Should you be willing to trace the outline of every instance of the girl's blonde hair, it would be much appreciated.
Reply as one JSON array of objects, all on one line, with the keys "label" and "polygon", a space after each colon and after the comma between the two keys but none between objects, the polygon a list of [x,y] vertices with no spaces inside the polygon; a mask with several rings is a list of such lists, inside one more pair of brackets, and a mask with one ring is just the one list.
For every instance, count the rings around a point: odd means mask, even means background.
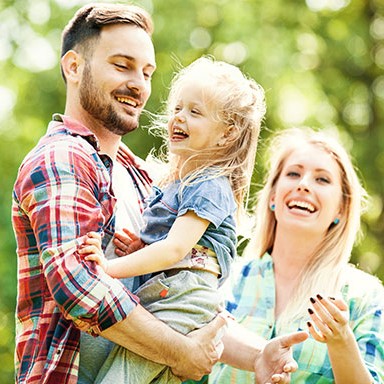
[{"label": "girl's blonde hair", "polygon": [[308,255],[308,260],[299,277],[296,289],[279,320],[280,327],[306,314],[309,296],[318,293],[334,296],[339,291],[344,279],[343,272],[348,264],[353,246],[360,228],[360,219],[366,200],[366,193],[360,182],[348,153],[336,138],[308,128],[295,128],[282,131],[272,138],[268,152],[270,156],[268,166],[268,172],[264,186],[259,192],[255,211],[256,225],[246,252],[248,256],[262,257],[266,252],[272,252],[276,231],[276,221],[274,213],[270,210],[270,201],[287,158],[297,149],[310,145],[321,149],[330,154],[338,164],[341,177],[342,196],[340,220],[338,224],[332,223],[329,227],[327,233],[322,241],[312,255]]},{"label": "girl's blonde hair", "polygon": [[178,175],[174,172],[163,182],[169,182],[171,178],[177,178],[181,180],[183,185],[190,184],[208,169],[210,177],[227,176],[230,181],[238,207],[242,210],[245,200],[248,195],[250,182],[253,170],[261,123],[266,111],[263,88],[252,79],[246,77],[237,67],[221,61],[217,61],[209,57],[201,57],[188,66],[180,70],[173,78],[166,106],[166,114],[157,122],[156,127],[165,128],[166,122],[174,113],[175,106],[178,102],[178,97],[185,84],[195,80],[199,85],[204,84],[203,94],[204,102],[213,106],[208,110],[213,111],[211,118],[223,125],[223,129],[228,128],[229,134],[227,140],[222,145],[204,149],[191,155],[187,162],[194,162],[197,166],[192,173],[183,178],[179,177],[184,166],[179,163],[178,155],[169,154],[169,161],[172,168],[181,170]]}]

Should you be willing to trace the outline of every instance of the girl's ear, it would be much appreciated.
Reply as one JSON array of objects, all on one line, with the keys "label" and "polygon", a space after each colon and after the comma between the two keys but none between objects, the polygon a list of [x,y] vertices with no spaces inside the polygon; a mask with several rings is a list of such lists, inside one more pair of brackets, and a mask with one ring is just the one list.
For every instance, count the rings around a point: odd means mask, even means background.
[{"label": "girl's ear", "polygon": [[226,144],[227,140],[231,135],[234,129],[234,126],[232,125],[228,125],[230,126],[226,127],[222,136],[219,140],[217,144],[220,147],[224,146]]},{"label": "girl's ear", "polygon": [[71,82],[76,83],[80,81],[82,75],[82,71],[84,62],[84,60],[77,52],[73,50],[69,50],[64,55],[61,60],[61,67],[67,81],[67,82]]}]

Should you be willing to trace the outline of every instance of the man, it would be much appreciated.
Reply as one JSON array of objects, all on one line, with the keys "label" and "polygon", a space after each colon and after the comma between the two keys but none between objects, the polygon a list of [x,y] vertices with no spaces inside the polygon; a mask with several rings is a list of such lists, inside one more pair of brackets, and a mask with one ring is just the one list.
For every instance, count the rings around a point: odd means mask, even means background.
[{"label": "man", "polygon": [[[135,231],[140,225],[141,205],[150,185],[150,178],[140,165],[138,160],[121,141],[122,136],[137,128],[139,117],[151,92],[151,77],[156,68],[154,48],[151,39],[152,23],[148,14],[139,7],[98,3],[85,6],[78,11],[63,32],[61,69],[67,88],[67,97],[64,115],[55,115],[46,134],[23,161],[15,184],[13,198],[13,224],[17,242],[18,262],[18,287],[16,341],[16,379],[18,383],[63,383],[92,382],[92,376],[99,369],[110,349],[100,341],[107,339],[151,360],[170,366],[177,376],[197,379],[210,371],[218,356],[215,337],[226,321],[219,316],[204,328],[186,336],[177,333],[159,321],[139,305],[135,296],[120,282],[109,277],[90,263],[84,261],[77,252],[82,243],[82,238],[90,231],[103,232],[106,246],[115,230],[116,222],[125,220]],[[295,367],[288,351],[291,344],[302,341],[303,335],[294,335],[265,346],[263,355],[256,346],[241,343],[241,351],[236,339],[229,336],[223,359],[241,368],[253,370],[256,365],[264,382],[276,371],[281,372],[284,361]],[[94,339],[101,343],[96,351],[92,348],[100,343],[93,343],[80,333],[103,337]],[[83,377],[79,377],[79,365],[93,366],[95,372],[83,371]],[[280,382],[289,381],[289,374],[282,373]],[[275,357],[281,352],[281,360]]]}]

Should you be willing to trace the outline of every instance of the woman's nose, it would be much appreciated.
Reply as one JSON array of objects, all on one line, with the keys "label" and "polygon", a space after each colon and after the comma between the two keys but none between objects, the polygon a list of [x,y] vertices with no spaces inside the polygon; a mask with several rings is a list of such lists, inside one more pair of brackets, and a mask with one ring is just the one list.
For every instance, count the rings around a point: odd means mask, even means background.
[{"label": "woman's nose", "polygon": [[307,177],[305,176],[301,178],[299,183],[297,187],[298,190],[301,191],[309,192],[310,188],[309,187],[309,181]]}]

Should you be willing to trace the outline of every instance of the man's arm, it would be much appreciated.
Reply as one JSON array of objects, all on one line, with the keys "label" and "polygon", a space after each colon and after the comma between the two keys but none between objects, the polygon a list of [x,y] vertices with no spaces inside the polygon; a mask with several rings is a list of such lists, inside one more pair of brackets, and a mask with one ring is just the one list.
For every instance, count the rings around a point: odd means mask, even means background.
[{"label": "man's arm", "polygon": [[218,360],[219,357],[215,340],[216,335],[222,327],[227,323],[223,316],[217,316],[211,323],[187,336],[185,336],[171,329],[164,323],[160,321],[142,307],[139,304],[129,315],[126,319],[115,324],[101,333],[102,336],[148,359],[164,365],[170,366],[174,374],[184,379],[190,379],[199,380],[204,375],[210,373],[213,366]]}]

